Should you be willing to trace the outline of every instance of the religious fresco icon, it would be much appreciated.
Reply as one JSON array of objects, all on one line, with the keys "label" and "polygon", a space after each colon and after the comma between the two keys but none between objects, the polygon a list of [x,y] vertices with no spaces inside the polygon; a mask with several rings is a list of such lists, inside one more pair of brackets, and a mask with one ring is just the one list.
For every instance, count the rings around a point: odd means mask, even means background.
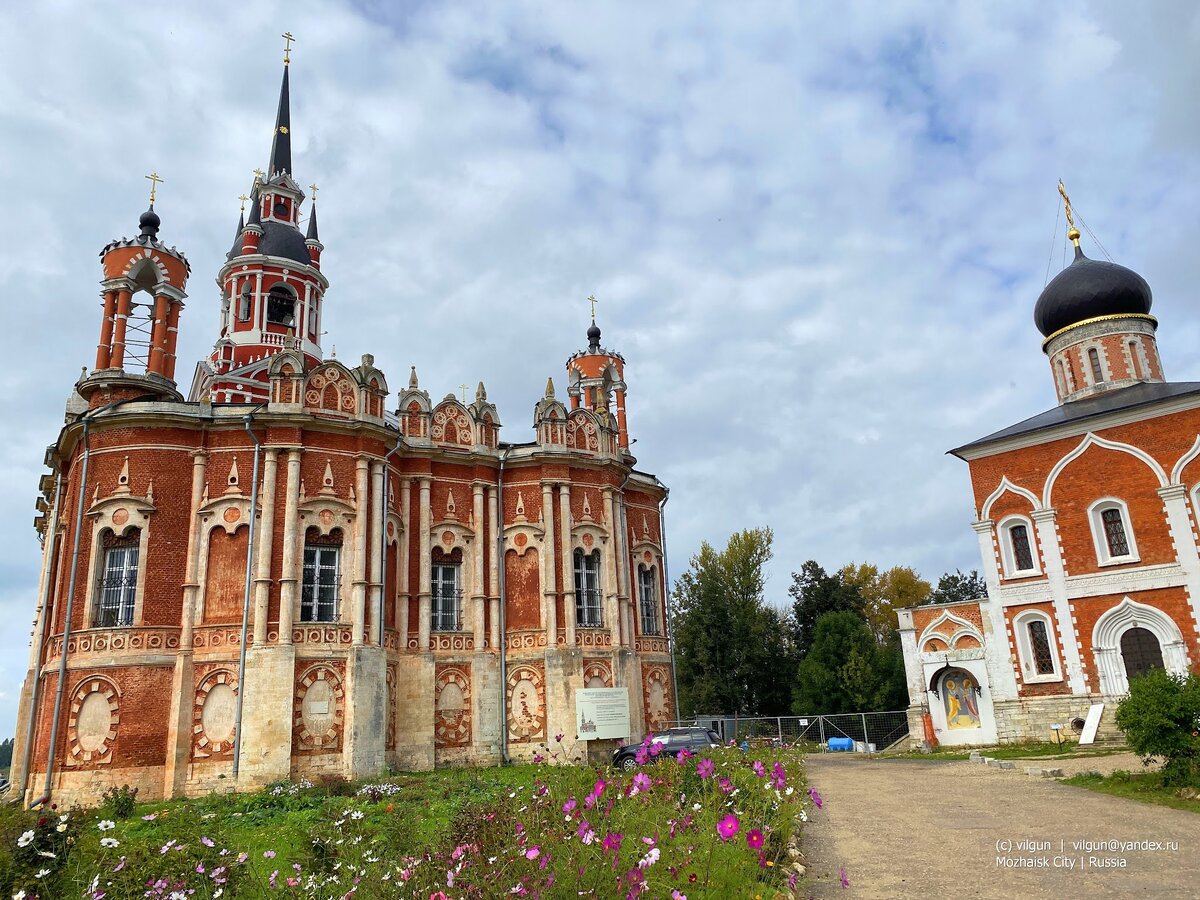
[{"label": "religious fresco icon", "polygon": [[979,714],[976,691],[976,682],[970,674],[960,669],[950,669],[941,678],[941,694],[946,714],[947,728],[954,729],[977,728],[981,725]]}]

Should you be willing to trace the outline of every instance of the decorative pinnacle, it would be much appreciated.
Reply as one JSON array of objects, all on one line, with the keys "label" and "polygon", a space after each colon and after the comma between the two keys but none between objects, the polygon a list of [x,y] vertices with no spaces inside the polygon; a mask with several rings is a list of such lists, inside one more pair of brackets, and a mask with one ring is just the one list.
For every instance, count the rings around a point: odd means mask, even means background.
[{"label": "decorative pinnacle", "polygon": [[290,32],[286,32],[281,35],[285,40],[284,64],[287,65],[290,63],[290,49],[291,45],[295,40]]},{"label": "decorative pinnacle", "polygon": [[1072,209],[1071,202],[1066,192],[1064,182],[1060,179],[1058,186],[1058,191],[1063,199],[1065,210],[1065,215],[1069,226],[1067,235],[1077,249],[1080,245],[1080,233],[1075,226]]},{"label": "decorative pinnacle", "polygon": [[555,399],[555,389],[552,377],[548,377],[545,392],[545,399]]},{"label": "decorative pinnacle", "polygon": [[150,174],[143,177],[151,181],[150,199],[150,205],[153,206],[156,196],[156,188],[158,183],[164,182],[164,180],[159,177],[155,171]]},{"label": "decorative pinnacle", "polygon": [[258,185],[262,182],[262,179],[265,174],[265,172],[259,168],[256,168],[253,172],[255,179],[254,183],[256,187]]}]

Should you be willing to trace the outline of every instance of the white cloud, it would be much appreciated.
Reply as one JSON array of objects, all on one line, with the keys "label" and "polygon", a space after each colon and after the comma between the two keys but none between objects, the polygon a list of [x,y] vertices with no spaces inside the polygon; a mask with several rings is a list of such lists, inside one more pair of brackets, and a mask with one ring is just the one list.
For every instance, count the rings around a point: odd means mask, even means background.
[{"label": "white cloud", "polygon": [[[7,50],[0,62],[0,286],[12,335],[0,384],[7,438],[0,449],[6,555],[0,589],[4,657],[22,660],[36,593],[38,546],[28,525],[44,446],[56,437],[64,396],[92,353],[99,325],[96,251],[111,237],[132,232],[144,201],[144,172],[160,172],[163,237],[186,251],[194,268],[180,339],[181,373],[212,345],[218,305],[212,279],[233,236],[237,197],[267,154],[279,76],[278,32],[298,34],[291,79],[297,177],[320,184],[325,271],[330,278],[326,346],[346,360],[371,351],[397,388],[413,363],[435,396],[484,379],[511,440],[528,439],[533,402],[584,338],[587,294],[596,293],[605,343],[627,356],[630,423],[640,464],[672,486],[669,540],[676,574],[703,539],[721,543],[732,529],[770,524],[778,537],[772,594],[784,601],[789,572],[811,557],[832,568],[851,560],[914,565],[927,575],[977,565],[966,467],[943,451],[1047,408],[1054,398],[1030,312],[1046,273],[1060,175],[1107,250],[1152,282],[1167,373],[1180,381],[1200,377],[1200,317],[1191,301],[1200,166],[1195,43],[1200,17],[1110,3],[1081,9],[1031,4],[842,4],[838,12],[773,4],[406,4],[397,18],[391,4],[220,4],[114,13],[118,6],[40,7],[0,12]],[[16,715],[13,695],[0,699],[0,723]]]}]

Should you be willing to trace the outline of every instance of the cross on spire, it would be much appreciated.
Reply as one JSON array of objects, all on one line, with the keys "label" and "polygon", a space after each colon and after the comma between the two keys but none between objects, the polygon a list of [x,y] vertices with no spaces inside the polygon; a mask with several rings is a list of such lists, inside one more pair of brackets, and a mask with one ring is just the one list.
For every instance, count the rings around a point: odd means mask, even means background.
[{"label": "cross on spire", "polygon": [[464,383],[459,386],[460,387],[462,403],[465,405],[466,391],[468,386]]},{"label": "cross on spire", "polygon": [[240,210],[244,214],[245,205],[249,197],[244,193],[238,196],[241,203]]},{"label": "cross on spire", "polygon": [[595,309],[597,301],[594,295],[590,295],[587,300],[591,305],[591,315],[592,323],[595,324]]},{"label": "cross on spire", "polygon": [[1078,249],[1079,245],[1080,233],[1075,226],[1072,207],[1070,199],[1067,195],[1063,181],[1060,179],[1058,186],[1058,191],[1062,197],[1065,209],[1065,215],[1069,226],[1067,236],[1075,245]]},{"label": "cross on spire", "polygon": [[317,199],[317,194],[319,189],[315,182],[311,184],[310,183],[309,187],[312,192],[312,202],[315,206]]},{"label": "cross on spire", "polygon": [[290,62],[290,49],[291,45],[295,40],[293,36],[290,32],[286,32],[281,35],[285,40],[284,62],[287,66]]},{"label": "cross on spire", "polygon": [[159,177],[155,171],[150,174],[143,177],[151,181],[150,198],[150,205],[153,206],[156,196],[156,188],[158,183],[164,182],[164,180]]},{"label": "cross on spire", "polygon": [[262,180],[265,173],[261,168],[257,168],[252,171],[255,177],[255,185],[257,186]]}]

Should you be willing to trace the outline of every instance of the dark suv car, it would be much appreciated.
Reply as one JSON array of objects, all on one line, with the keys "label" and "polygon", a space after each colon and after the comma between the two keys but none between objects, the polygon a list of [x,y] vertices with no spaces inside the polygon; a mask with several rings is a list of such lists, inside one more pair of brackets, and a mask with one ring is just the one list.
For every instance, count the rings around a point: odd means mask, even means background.
[{"label": "dark suv car", "polygon": [[[680,750],[687,749],[694,753],[721,745],[721,740],[715,732],[701,727],[679,727],[669,729],[652,737],[651,743],[659,746],[659,753],[650,759],[674,758]],[[638,767],[637,757],[638,751],[642,749],[642,744],[631,744],[619,748],[614,752],[613,765],[625,771],[630,771]]]}]

